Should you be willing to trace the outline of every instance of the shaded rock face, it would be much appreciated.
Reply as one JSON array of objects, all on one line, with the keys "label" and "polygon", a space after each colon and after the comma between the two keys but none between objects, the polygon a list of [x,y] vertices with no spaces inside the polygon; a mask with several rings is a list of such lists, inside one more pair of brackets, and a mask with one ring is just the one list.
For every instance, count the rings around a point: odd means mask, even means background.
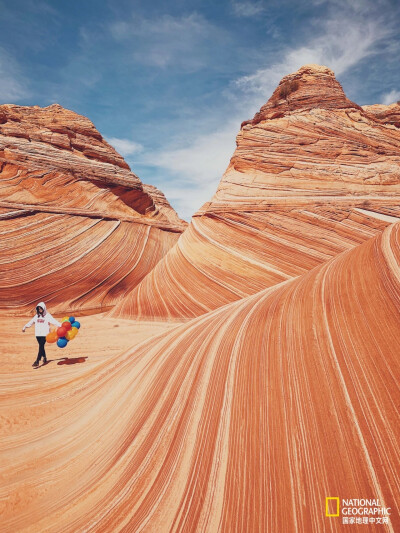
[{"label": "shaded rock face", "polygon": [[29,207],[60,212],[75,210],[86,215],[98,215],[121,219],[134,220],[179,232],[187,225],[179,219],[160,191],[150,186],[146,189],[124,160],[102,137],[90,120],[56,104],[45,108],[8,105],[0,106],[0,157],[1,173],[0,206]]},{"label": "shaded rock face", "polygon": [[46,108],[3,105],[0,109],[0,223],[2,255],[3,259],[0,269],[0,308],[9,312],[25,312],[38,300],[46,300],[56,310],[62,307],[83,311],[109,308],[140,281],[176,241],[186,225],[177,215],[160,191],[154,187],[143,185],[120,155],[107,143],[89,120],[58,105],[53,105]]},{"label": "shaded rock face", "polygon": [[362,108],[348,100],[331,70],[317,65],[307,65],[283,79],[267,103],[252,120],[244,123],[237,137],[237,148],[213,198],[200,209],[176,245],[146,278],[113,311],[113,316],[175,318],[191,318],[268,287],[300,275],[340,253],[369,239],[400,218],[400,130],[397,126],[399,105]]}]

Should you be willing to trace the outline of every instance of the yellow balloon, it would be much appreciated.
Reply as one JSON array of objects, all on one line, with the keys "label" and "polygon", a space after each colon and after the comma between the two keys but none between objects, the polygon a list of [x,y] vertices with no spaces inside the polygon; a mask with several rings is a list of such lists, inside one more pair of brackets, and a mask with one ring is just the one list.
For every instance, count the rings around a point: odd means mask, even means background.
[{"label": "yellow balloon", "polygon": [[65,336],[68,340],[73,340],[76,336],[77,335],[79,330],[75,326],[68,331],[67,332]]},{"label": "yellow balloon", "polygon": [[62,323],[66,321],[69,321],[69,317],[67,316],[65,317],[61,320],[61,324]]},{"label": "yellow balloon", "polygon": [[72,331],[72,329],[66,332],[65,336],[69,341],[73,339],[75,336],[75,335]]}]

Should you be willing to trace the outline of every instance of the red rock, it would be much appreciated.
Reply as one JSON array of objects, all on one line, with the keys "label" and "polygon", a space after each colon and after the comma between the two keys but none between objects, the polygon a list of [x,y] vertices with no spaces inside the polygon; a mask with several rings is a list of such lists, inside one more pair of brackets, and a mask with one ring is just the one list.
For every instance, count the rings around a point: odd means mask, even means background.
[{"label": "red rock", "polygon": [[37,300],[46,300],[54,310],[69,309],[88,311],[110,308],[148,273],[175,242],[186,225],[177,215],[160,191],[150,186],[144,186],[119,154],[107,143],[89,120],[58,105],[53,105],[46,108],[3,105],[0,110],[0,229],[2,236],[0,247],[4,258],[0,268],[0,309],[8,312],[25,312],[31,309]]},{"label": "red rock", "polygon": [[296,72],[288,75],[283,78],[269,100],[260,110],[251,121],[246,121],[243,125],[249,124],[255,125],[264,120],[269,119],[280,118],[294,112],[303,112],[322,108],[328,110],[333,110],[354,109],[361,110],[360,106],[347,99],[341,86],[335,77],[333,71],[324,66],[310,64],[302,67]]},{"label": "red rock", "polygon": [[396,127],[400,129],[400,106],[399,102],[389,105],[383,105],[379,104],[367,106],[363,106],[363,110],[368,114],[372,116],[375,120],[383,124],[391,124]]},{"label": "red rock", "polygon": [[[313,68],[322,95],[321,79],[329,80],[329,109],[300,104],[280,118],[266,118],[244,126],[238,137],[238,148],[213,199],[202,208],[177,243],[116,310],[116,315],[195,318],[178,325],[92,317],[82,324],[73,357],[28,373],[26,335],[10,336],[15,320],[1,317],[0,352],[5,353],[0,388],[0,418],[2,425],[0,478],[2,483],[1,522],[3,530],[127,532],[199,531],[205,533],[243,531],[266,533],[344,531],[343,517],[325,517],[325,497],[375,499],[391,512],[385,531],[399,531],[399,414],[398,403],[400,324],[400,229],[399,214],[399,136],[391,108],[376,120],[375,111],[349,105],[323,67],[305,67],[307,81]],[[46,278],[58,272],[59,257],[80,257],[65,281],[88,291],[88,301],[102,301],[101,291],[112,297],[113,276],[123,292],[121,273],[133,247],[165,246],[165,235],[176,236],[161,226],[155,211],[168,208],[160,192],[147,189],[155,198],[155,206],[141,204],[152,225],[85,216],[42,212],[26,226],[18,226],[27,210],[1,210],[2,257],[17,259],[4,278],[17,283],[28,276],[18,263],[31,270],[26,294],[40,276],[40,257],[46,258]],[[96,260],[85,255],[85,230],[90,243],[103,239],[106,231],[115,236],[100,253],[94,249]],[[53,244],[64,238],[66,226],[76,235],[68,255]],[[101,278],[108,257],[115,261],[107,279]],[[150,269],[147,259],[140,263],[143,274]],[[17,179],[4,167],[3,179]],[[55,292],[63,277],[52,278]],[[376,530],[370,520],[364,531]],[[77,272],[91,279],[76,280]],[[132,235],[132,224],[141,235]]]},{"label": "red rock", "polygon": [[280,282],[300,275],[332,257],[370,238],[379,232],[389,223],[400,219],[400,129],[395,126],[397,106],[379,107],[382,118],[376,119],[376,108],[362,108],[348,100],[330,69],[314,65],[308,65],[283,79],[268,102],[252,120],[245,123],[237,137],[237,148],[213,198],[196,213],[189,227],[175,246],[147,277],[112,312],[112,316],[174,319],[191,318]]},{"label": "red rock", "polygon": [[[329,496],[379,499],[381,507],[391,507],[389,531],[399,531],[399,428],[398,391],[400,327],[400,224],[395,224],[377,236],[296,278],[275,286],[175,327],[129,350],[87,364],[75,365],[67,380],[58,372],[49,370],[41,387],[15,372],[10,385],[3,384],[3,404],[10,407],[5,417],[1,472],[3,489],[10,495],[2,510],[2,526],[7,531],[18,531],[29,524],[32,531],[74,530],[79,531],[197,531],[206,533],[240,531],[268,533],[342,531],[342,517],[325,517],[325,498]],[[378,524],[366,527],[371,532]]]}]

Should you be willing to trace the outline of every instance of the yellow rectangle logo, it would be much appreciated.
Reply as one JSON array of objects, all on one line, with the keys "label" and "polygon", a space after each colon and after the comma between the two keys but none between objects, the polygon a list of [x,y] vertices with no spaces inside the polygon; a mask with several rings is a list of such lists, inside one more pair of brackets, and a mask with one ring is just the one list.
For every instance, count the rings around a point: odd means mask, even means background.
[{"label": "yellow rectangle logo", "polygon": [[[339,516],[339,497],[326,497],[326,516],[329,517],[335,517]],[[336,514],[329,513],[329,500],[333,500],[336,501]]]}]

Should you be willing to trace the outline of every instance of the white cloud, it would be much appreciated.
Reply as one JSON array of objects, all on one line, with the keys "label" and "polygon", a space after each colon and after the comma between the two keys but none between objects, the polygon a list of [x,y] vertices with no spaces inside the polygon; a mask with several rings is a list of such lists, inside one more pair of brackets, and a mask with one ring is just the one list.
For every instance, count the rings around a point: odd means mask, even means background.
[{"label": "white cloud", "polygon": [[223,127],[215,131],[195,136],[190,143],[185,146],[161,150],[156,152],[148,152],[141,158],[140,163],[163,169],[174,178],[165,180],[160,186],[168,199],[178,211],[179,215],[187,219],[205,203],[214,193],[223,173],[226,168],[235,148],[235,138],[241,123],[234,119],[228,121]]},{"label": "white cloud", "polygon": [[127,139],[111,137],[106,137],[107,142],[113,146],[118,153],[125,157],[134,154],[142,152],[144,148],[141,144]]},{"label": "white cloud", "polygon": [[281,61],[258,71],[251,75],[242,77],[236,81],[238,88],[248,93],[261,93],[265,95],[271,93],[284,75],[294,72],[304,64],[314,63],[325,65],[332,69],[336,75],[340,75],[365,58],[375,53],[375,47],[381,40],[390,35],[390,29],[378,19],[365,20],[363,15],[358,18],[347,18],[344,14],[330,19],[321,27],[321,35],[310,40],[307,44],[296,49],[288,50]]},{"label": "white cloud", "polygon": [[26,88],[26,82],[20,72],[19,66],[12,56],[2,48],[0,48],[0,103],[15,103],[27,96],[28,96],[28,92]]},{"label": "white cloud", "polygon": [[[146,159],[155,166],[161,167],[171,170],[184,177],[190,182],[200,184],[215,180],[215,176],[221,176],[226,167],[235,147],[235,132],[240,124],[236,121],[230,121],[222,128],[215,131],[200,135],[194,138],[189,146],[183,147],[157,152],[156,157],[153,158],[153,154],[148,154]],[[210,146],[214,146],[217,148],[211,151]]]},{"label": "white cloud", "polygon": [[[212,183],[202,184],[204,185],[190,183],[181,184],[167,181],[162,184],[162,190],[168,200],[180,217],[189,222],[194,213],[205,203],[211,199],[216,189],[216,184]],[[218,183],[219,179],[215,182]]]},{"label": "white cloud", "polygon": [[382,96],[381,103],[385,105],[389,105],[396,102],[400,100],[400,91],[394,89],[389,92],[383,94]]},{"label": "white cloud", "polygon": [[232,4],[234,14],[239,17],[243,17],[248,18],[253,17],[260,14],[265,11],[265,9],[261,2],[239,1],[233,1]]}]

